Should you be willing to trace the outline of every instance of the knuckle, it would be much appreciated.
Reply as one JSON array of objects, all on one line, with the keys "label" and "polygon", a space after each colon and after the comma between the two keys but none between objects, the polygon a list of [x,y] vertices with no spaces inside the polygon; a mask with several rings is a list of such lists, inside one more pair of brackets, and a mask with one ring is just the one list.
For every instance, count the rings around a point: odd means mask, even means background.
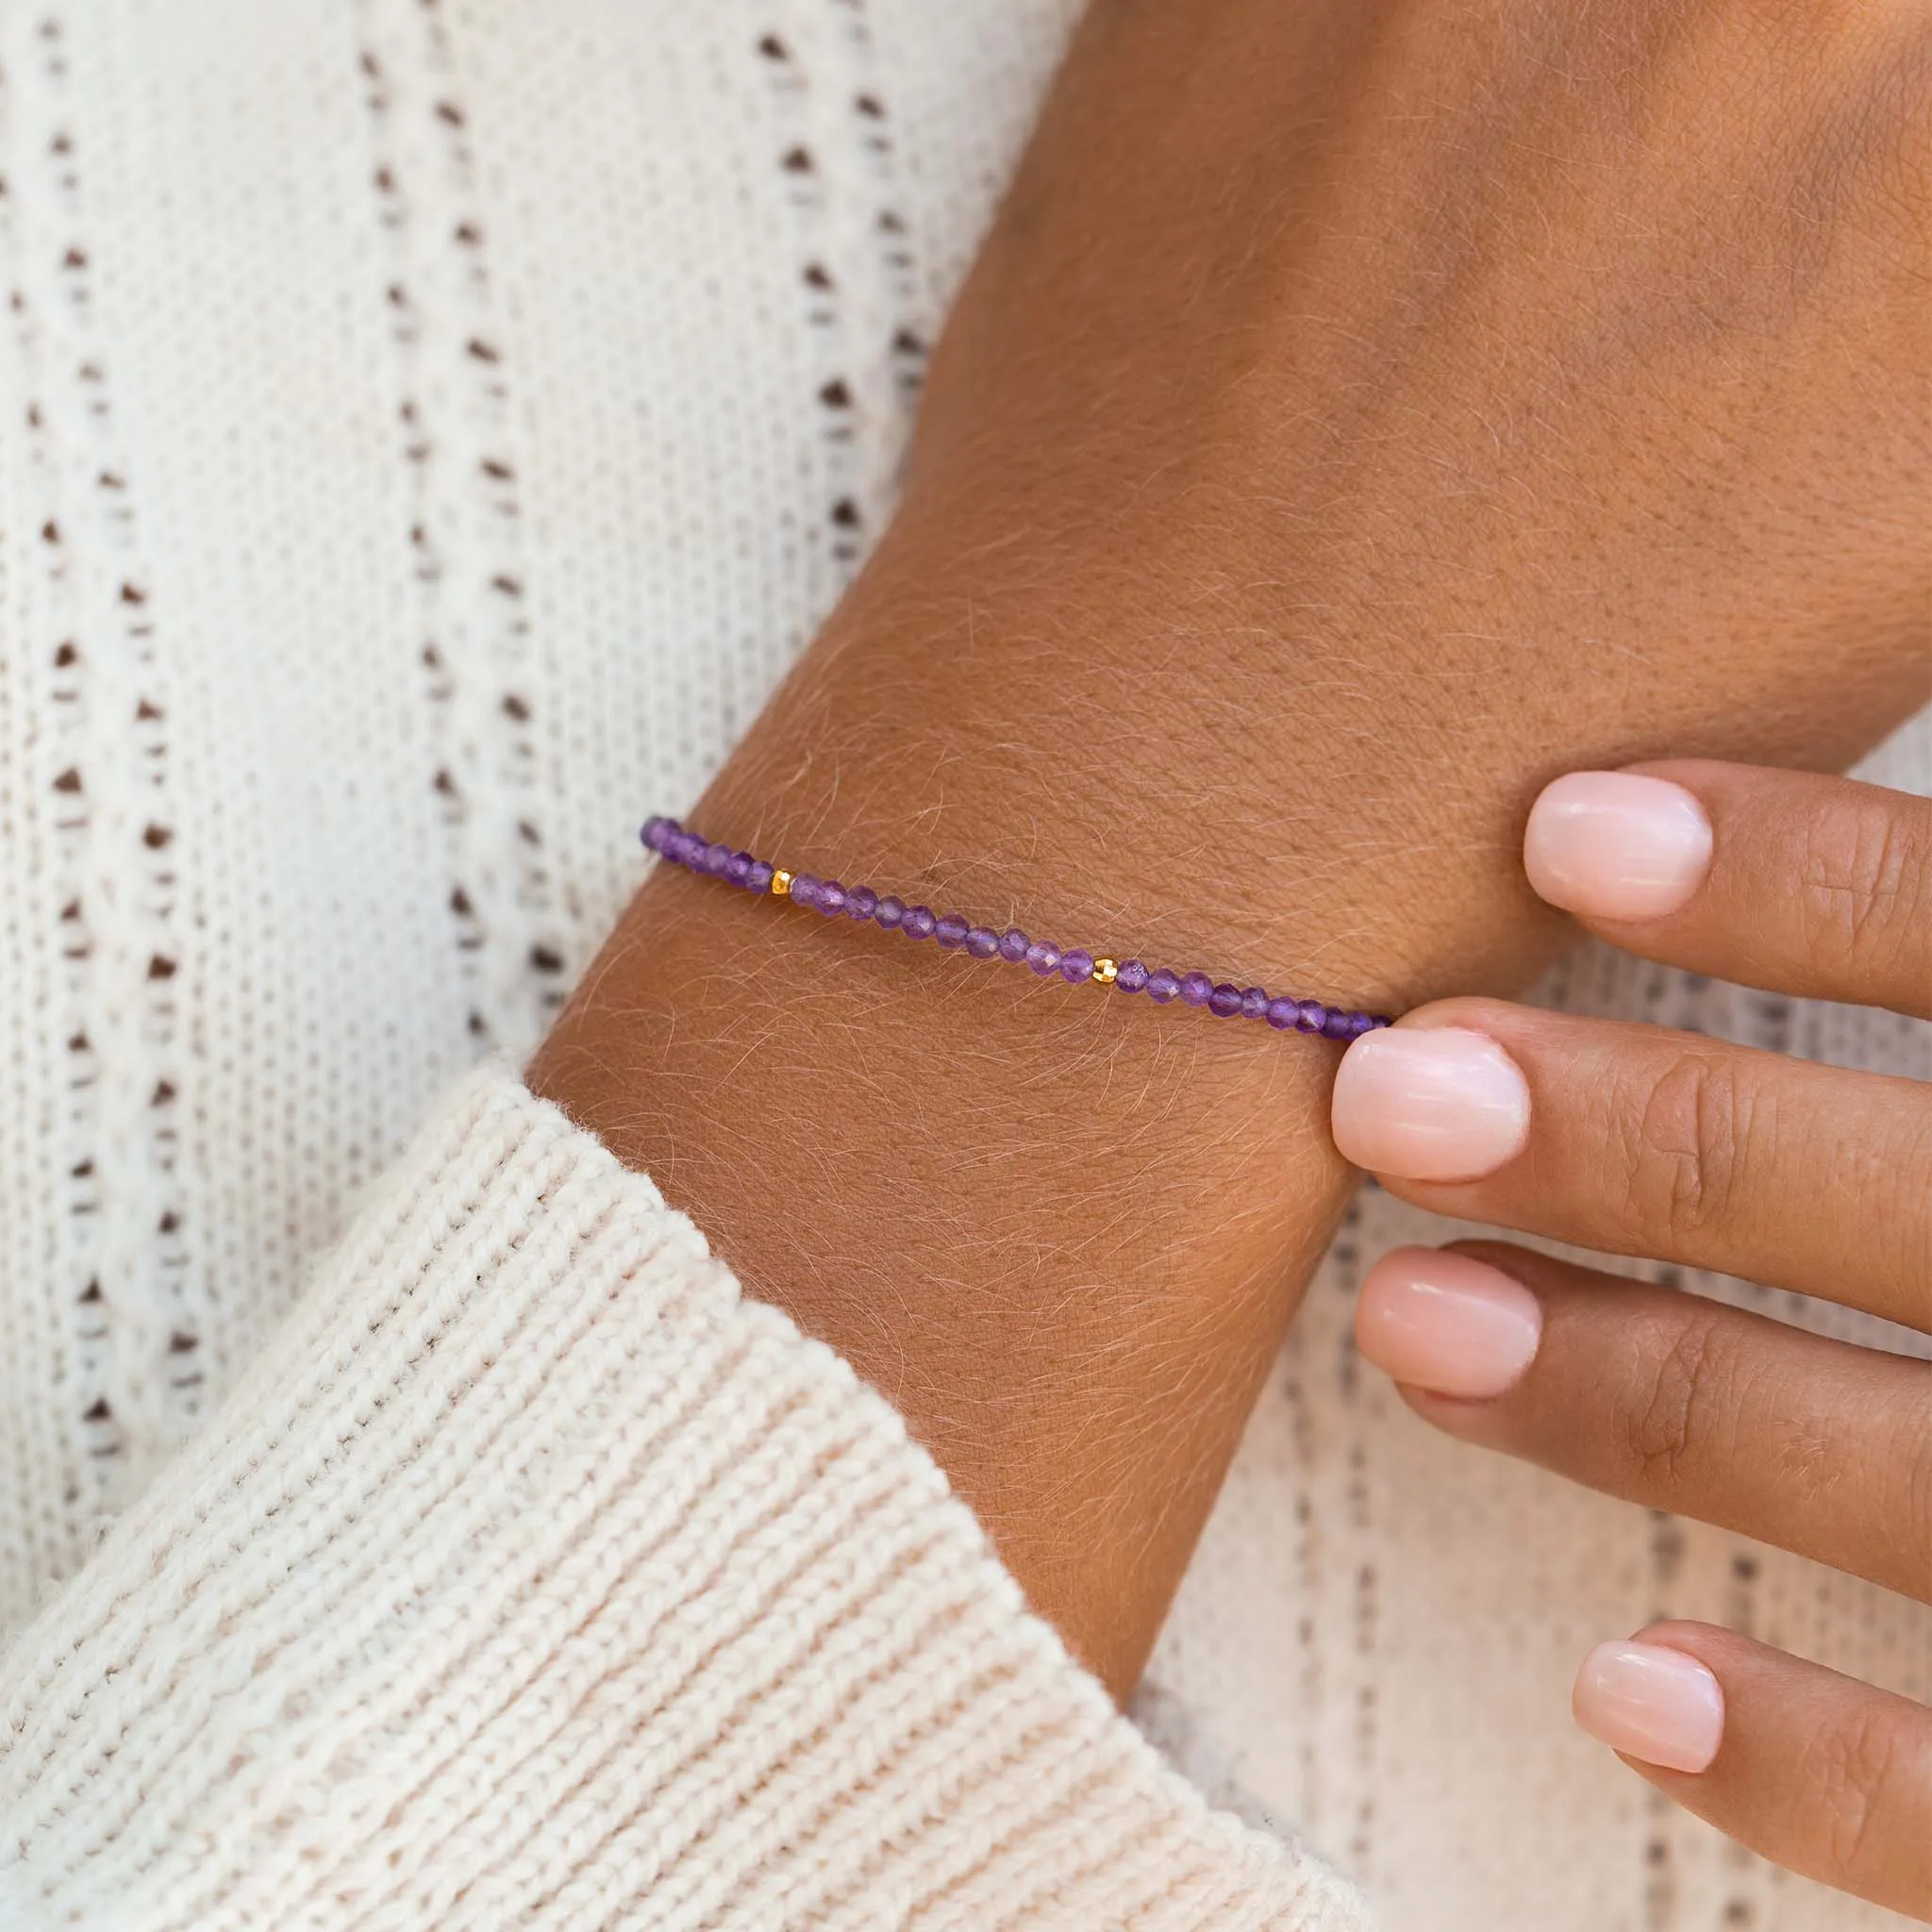
[{"label": "knuckle", "polygon": [[1613,1404],[1614,1436],[1639,1478],[1638,1486],[1645,1500],[1666,1499],[1690,1473],[1704,1445],[1722,1435],[1722,1418],[1734,1405],[1740,1369],[1725,1315],[1717,1307],[1698,1306],[1672,1318],[1672,1326]]},{"label": "knuckle", "polygon": [[1932,846],[1925,811],[1904,806],[1818,813],[1807,827],[1800,884],[1800,908],[1811,949],[1835,965],[1878,971],[1907,966],[1909,949],[1924,949],[1928,914],[1932,914]]},{"label": "knuckle", "polygon": [[1756,1100],[1730,1056],[1692,1048],[1679,1053],[1650,1086],[1636,1096],[1624,1130],[1630,1205],[1639,1234],[1657,1252],[1679,1257],[1686,1243],[1729,1221],[1741,1182],[1747,1139],[1753,1130]]},{"label": "knuckle", "polygon": [[1894,3],[1894,9],[1901,17],[1887,36],[1873,93],[1876,138],[1887,198],[1905,219],[1908,238],[1922,248],[1929,238],[1927,218],[1932,218],[1932,120],[1924,109],[1932,88],[1932,24],[1922,6]]},{"label": "knuckle", "polygon": [[1840,82],[1831,110],[1823,117],[1830,132],[1822,143],[1840,195],[1858,195],[1865,213],[1908,242],[1923,247],[1928,192],[1932,192],[1932,143],[1928,143],[1924,108],[1927,81],[1932,78],[1932,32],[1921,0],[1884,0],[1846,6],[1833,0],[1830,21],[1820,23],[1837,53]]},{"label": "knuckle", "polygon": [[[1864,273],[1896,282],[1916,304],[1925,268],[1928,206],[1932,206],[1932,143],[1924,104],[1932,65],[1932,25],[1921,0],[1797,0],[1796,6],[1767,6],[1758,1],[1745,10],[1766,45],[1765,74],[1772,99],[1805,105],[1777,125],[1776,151],[1788,158],[1783,206],[1810,227],[1837,227],[1880,244],[1863,258]],[[1790,237],[1794,247],[1804,246],[1803,231]]]},{"label": "knuckle", "polygon": [[1874,1842],[1885,1820],[1898,1817],[1909,1801],[1900,1787],[1912,1779],[1911,1754],[1891,1713],[1881,1708],[1857,1708],[1841,1722],[1822,1726],[1810,1744],[1797,1787],[1804,1792],[1824,1854],[1839,1876],[1853,1874],[1884,1849]]}]

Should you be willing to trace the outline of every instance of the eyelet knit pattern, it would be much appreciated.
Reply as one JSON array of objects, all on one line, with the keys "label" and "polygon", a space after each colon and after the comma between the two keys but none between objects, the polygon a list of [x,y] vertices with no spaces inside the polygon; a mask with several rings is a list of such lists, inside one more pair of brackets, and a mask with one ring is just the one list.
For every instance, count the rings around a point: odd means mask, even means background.
[{"label": "eyelet knit pattern", "polygon": [[304,1306],[165,1489],[121,1521],[81,1588],[52,1601],[0,1673],[0,1862],[19,1926],[106,1920],[123,1932],[225,1927],[959,1926],[1366,1928],[1356,1896],[1313,1859],[1210,1808],[1147,1746],[1036,1618],[893,1410],[777,1311],[745,1301],[691,1225],[593,1141],[505,1074],[485,1072],[456,1096],[322,1270]]}]

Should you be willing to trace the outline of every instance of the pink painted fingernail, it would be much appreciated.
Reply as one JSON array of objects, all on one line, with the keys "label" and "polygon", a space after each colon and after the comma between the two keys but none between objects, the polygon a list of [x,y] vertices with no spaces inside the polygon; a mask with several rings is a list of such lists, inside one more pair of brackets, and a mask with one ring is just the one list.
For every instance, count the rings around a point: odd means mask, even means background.
[{"label": "pink painted fingernail", "polygon": [[1703,1773],[1717,1756],[1724,1725],[1724,1689],[1708,1667],[1686,1653],[1659,1645],[1631,1641],[1602,1643],[1586,1657],[1573,1690],[1573,1712],[1579,1726],[1598,1741],[1646,1763],[1685,1773]]},{"label": "pink painted fingernail", "polygon": [[1689,901],[1707,874],[1713,851],[1713,830],[1700,802],[1690,792],[1669,781],[1637,773],[1586,772],[1561,776],[1544,789],[1532,808],[1524,837],[1524,865],[1532,888],[1549,903],[1587,918],[1607,921],[1642,921],[1677,911]]},{"label": "pink painted fingernail", "polygon": [[1541,1333],[1541,1307],[1529,1290],[1503,1272],[1462,1254],[1422,1247],[1404,1247],[1384,1256],[1365,1276],[1357,1304],[1355,1333],[1361,1354],[1397,1381],[1452,1398],[1483,1399],[1502,1394],[1516,1384],[1536,1355]]},{"label": "pink painted fingernail", "polygon": [[1494,1041],[1474,1030],[1446,1026],[1382,1029],[1356,1039],[1341,1061],[1331,1099],[1331,1127],[1336,1143],[1346,1158],[1375,1174],[1424,1181],[1467,1180],[1486,1175],[1520,1152],[1528,1135],[1530,1093],[1520,1069]]}]

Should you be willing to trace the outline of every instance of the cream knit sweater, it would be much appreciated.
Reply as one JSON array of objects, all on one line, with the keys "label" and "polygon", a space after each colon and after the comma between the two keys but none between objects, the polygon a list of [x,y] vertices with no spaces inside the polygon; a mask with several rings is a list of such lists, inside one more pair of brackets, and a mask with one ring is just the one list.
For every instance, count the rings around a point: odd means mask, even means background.
[{"label": "cream knit sweater", "polygon": [[[1700,1526],[1650,1518],[1434,1441],[1353,1361],[1344,1331],[1356,1257],[1432,1226],[1372,1195],[1342,1236],[1271,1385],[1136,1708],[1137,1732],[1030,1616],[933,1465],[836,1357],[738,1294],[695,1231],[511,1076],[638,879],[637,819],[687,805],[832,601],[888,511],[920,365],[1052,69],[1073,0],[0,0],[0,1927],[1269,1926],[1343,1932],[1366,1910],[1282,1822],[1294,1818],[1415,1932],[1843,1932],[1883,1921],[1737,1855],[1566,1729],[1563,1690],[1580,1651],[1661,1609],[1741,1619],[1770,1639],[1924,1696],[1926,1624],[1897,1599]],[[1585,954],[1549,992],[1857,1062],[1926,1071],[1923,1028],[1723,991]],[[1882,773],[1924,787],[1924,730],[1893,745]]]},{"label": "cream knit sweater", "polygon": [[1208,1807],[1143,1743],[1024,1606],[965,1510],[885,1404],[774,1311],[743,1302],[688,1222],[555,1111],[495,1072],[473,1080],[399,1165],[221,1410],[8,1658],[0,1793],[20,1921],[124,1927],[876,1926],[1362,1926],[1349,1891],[1309,1860]]}]

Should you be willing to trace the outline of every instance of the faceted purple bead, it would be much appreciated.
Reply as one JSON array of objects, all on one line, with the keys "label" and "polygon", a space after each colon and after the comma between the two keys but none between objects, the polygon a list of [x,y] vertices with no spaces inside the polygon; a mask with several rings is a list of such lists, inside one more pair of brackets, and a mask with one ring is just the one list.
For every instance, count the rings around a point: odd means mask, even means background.
[{"label": "faceted purple bead", "polygon": [[1395,1022],[1391,1016],[1377,1014],[1371,1015],[1372,1030],[1391,1027]]},{"label": "faceted purple bead", "polygon": [[745,889],[755,893],[768,893],[774,870],[771,863],[762,859],[755,859],[743,882]]},{"label": "faceted purple bead", "polygon": [[934,935],[938,922],[930,908],[921,905],[907,909],[902,918],[900,929],[906,936],[914,940],[923,941]]},{"label": "faceted purple bead", "polygon": [[1212,986],[1208,1002],[1209,1012],[1218,1017],[1233,1017],[1241,1011],[1242,991],[1228,981]]},{"label": "faceted purple bead", "polygon": [[841,882],[835,880],[824,880],[818,885],[814,897],[815,908],[827,917],[842,913],[846,903],[846,891]]},{"label": "faceted purple bead", "polygon": [[870,921],[874,916],[879,904],[879,897],[875,891],[868,886],[862,885],[847,891],[845,908],[847,916],[859,921]]},{"label": "faceted purple bead", "polygon": [[724,874],[732,856],[731,847],[722,842],[712,842],[706,846],[703,854],[702,870],[708,874],[720,876]]},{"label": "faceted purple bead", "polygon": [[1163,968],[1150,973],[1144,989],[1152,1001],[1163,1005],[1173,1001],[1181,991],[1181,980],[1170,970]]},{"label": "faceted purple bead", "polygon": [[1132,993],[1145,990],[1149,981],[1149,971],[1142,962],[1137,959],[1129,959],[1119,964],[1114,984],[1118,991]]},{"label": "faceted purple bead", "polygon": [[941,917],[935,924],[934,936],[941,948],[948,950],[958,949],[964,944],[971,924],[964,917],[957,913],[950,913]]},{"label": "faceted purple bead", "polygon": [[1273,999],[1268,1004],[1265,1015],[1268,1024],[1277,1030],[1286,1030],[1297,1026],[1300,1015],[1300,1001],[1285,996]]},{"label": "faceted purple bead", "polygon": [[1322,1028],[1324,1037],[1336,1041],[1346,1041],[1353,1038],[1352,1018],[1350,1014],[1338,1008],[1330,1008]]},{"label": "faceted purple bead", "polygon": [[965,937],[965,947],[971,957],[979,959],[991,959],[999,955],[1001,944],[1001,936],[991,928],[976,925],[969,928]]},{"label": "faceted purple bead", "polygon": [[888,894],[879,898],[874,917],[881,927],[889,931],[898,929],[907,916],[907,908],[903,901],[895,895]]},{"label": "faceted purple bead", "polygon": [[689,868],[694,868],[705,847],[705,841],[694,834],[678,827],[668,835],[663,854],[675,862]]},{"label": "faceted purple bead", "polygon": [[1358,1038],[1365,1033],[1374,1029],[1375,1023],[1373,1016],[1362,1010],[1355,1010],[1348,1015],[1351,1038]]},{"label": "faceted purple bead", "polygon": [[1025,960],[1031,943],[1027,935],[1015,926],[1008,929],[1000,938],[998,945],[999,957],[1008,962],[1018,963]]},{"label": "faceted purple bead", "polygon": [[740,851],[730,855],[723,874],[728,882],[741,887],[745,884],[756,862],[752,854],[747,851]]},{"label": "faceted purple bead", "polygon": [[1024,956],[1025,962],[1035,974],[1043,977],[1058,971],[1061,959],[1059,949],[1050,941],[1035,941],[1028,947]]},{"label": "faceted purple bead", "polygon": [[1241,1013],[1243,1018],[1257,1019],[1265,1017],[1269,1002],[1269,996],[1265,990],[1259,987],[1250,987],[1242,991],[1241,998]]},{"label": "faceted purple bead", "polygon": [[1320,1001],[1305,1000],[1300,1003],[1298,1030],[1310,1035],[1318,1035],[1323,1033],[1328,1010]]},{"label": "faceted purple bead", "polygon": [[1196,1008],[1208,1004],[1213,992],[1213,983],[1206,974],[1199,971],[1191,971],[1183,975],[1180,981],[1180,995],[1185,1003]]},{"label": "faceted purple bead", "polygon": [[662,815],[652,815],[645,823],[641,832],[641,842],[654,853],[661,854],[670,834],[678,829],[675,822]]},{"label": "faceted purple bead", "polygon": [[1063,954],[1058,970],[1061,977],[1071,984],[1081,984],[1091,978],[1094,967],[1094,957],[1086,950],[1076,949]]},{"label": "faceted purple bead", "polygon": [[789,893],[794,902],[808,907],[814,905],[820,882],[815,876],[803,874],[794,874]]}]

